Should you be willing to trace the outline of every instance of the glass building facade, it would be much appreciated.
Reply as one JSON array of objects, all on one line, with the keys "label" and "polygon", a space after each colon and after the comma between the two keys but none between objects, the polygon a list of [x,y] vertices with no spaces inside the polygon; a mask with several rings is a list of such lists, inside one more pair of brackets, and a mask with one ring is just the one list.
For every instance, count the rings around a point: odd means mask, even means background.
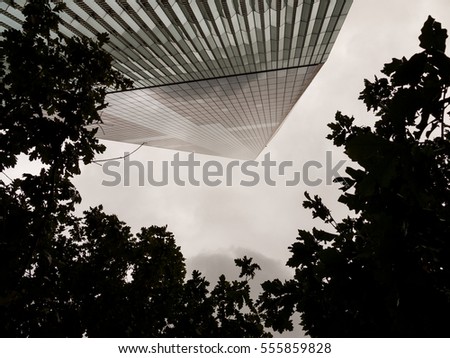
[{"label": "glass building facade", "polygon": [[[103,124],[98,132],[98,138],[242,159],[254,159],[267,144],[328,57],[351,5],[351,0],[124,0],[66,0],[59,31],[65,35],[95,37],[98,33],[108,32],[111,41],[104,47],[114,57],[114,67],[134,81],[134,90],[109,93],[106,100],[111,104],[102,113]],[[21,9],[26,0],[16,0],[14,4],[0,3],[0,30],[7,28],[20,28],[23,21]]]}]

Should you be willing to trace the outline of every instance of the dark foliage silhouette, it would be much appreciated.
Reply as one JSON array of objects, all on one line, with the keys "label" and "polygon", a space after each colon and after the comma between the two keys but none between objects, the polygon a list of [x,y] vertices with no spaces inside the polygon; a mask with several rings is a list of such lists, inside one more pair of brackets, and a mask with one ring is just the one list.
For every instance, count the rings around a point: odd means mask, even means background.
[{"label": "dark foliage silhouette", "polygon": [[112,68],[112,58],[101,48],[109,39],[104,33],[95,40],[84,38],[66,38],[58,34],[59,13],[64,4],[51,5],[47,0],[28,1],[23,10],[26,19],[21,30],[6,30],[1,41],[0,94],[0,172],[16,166],[20,154],[43,164],[39,175],[26,174],[10,182],[0,181],[0,322],[0,336],[20,337],[257,337],[265,335],[261,321],[250,294],[249,282],[259,267],[246,257],[235,261],[242,270],[241,279],[229,282],[223,275],[210,291],[209,284],[197,270],[187,280],[184,258],[171,233],[164,227],[145,227],[136,235],[114,215],[107,215],[101,206],[87,210],[81,218],[74,215],[74,208],[82,199],[70,179],[80,173],[80,162],[88,164],[105,149],[94,136],[101,121],[99,111],[107,106],[105,99],[107,90],[129,88],[132,83]]},{"label": "dark foliage silhouette", "polygon": [[450,165],[450,138],[448,118],[450,75],[450,58],[445,55],[445,43],[448,32],[430,16],[423,26],[419,40],[422,51],[409,58],[394,59],[382,69],[383,76],[371,82],[367,80],[359,98],[364,101],[369,111],[373,111],[377,119],[373,127],[357,126],[352,118],[338,112],[334,123],[329,124],[332,132],[328,137],[337,146],[342,148],[354,164],[346,169],[347,177],[335,180],[342,185],[340,200],[353,214],[337,223],[319,197],[306,194],[305,208],[312,209],[313,216],[330,225],[330,231],[314,229],[310,232],[300,229],[298,239],[290,248],[292,255],[286,265],[296,269],[294,277],[286,282],[275,280],[263,283],[264,291],[259,303],[266,318],[266,324],[281,332],[292,329],[291,315],[295,312],[301,313],[302,324],[307,333],[316,337],[450,337]]}]

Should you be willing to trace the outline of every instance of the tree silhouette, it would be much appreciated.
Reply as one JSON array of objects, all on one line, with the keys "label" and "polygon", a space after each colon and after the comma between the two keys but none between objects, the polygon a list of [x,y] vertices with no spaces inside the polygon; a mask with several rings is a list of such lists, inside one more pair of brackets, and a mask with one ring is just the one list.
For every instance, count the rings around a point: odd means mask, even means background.
[{"label": "tree silhouette", "polygon": [[15,167],[20,154],[43,164],[39,175],[26,174],[10,183],[0,182],[0,335],[12,337],[266,337],[259,314],[250,295],[249,281],[259,267],[246,258],[235,261],[242,270],[241,279],[230,282],[222,275],[215,287],[209,290],[209,284],[197,270],[187,281],[184,258],[171,233],[164,227],[151,226],[134,235],[129,228],[114,215],[107,215],[101,206],[87,210],[81,218],[74,215],[74,208],[82,199],[70,179],[80,173],[80,160],[87,164],[104,148],[95,137],[96,126],[102,122],[98,112],[106,106],[105,97],[108,89],[127,89],[132,83],[111,67],[112,59],[101,47],[109,40],[104,33],[95,40],[84,38],[66,38],[58,33],[59,12],[64,4],[51,5],[47,0],[27,1],[23,11],[26,19],[21,30],[6,30],[1,41],[0,95],[0,171]]},{"label": "tree silhouette", "polygon": [[[4,336],[55,337],[254,337],[266,336],[259,315],[254,306],[247,279],[230,282],[222,275],[217,284],[210,292],[208,288],[209,284],[198,271],[194,271],[191,279],[186,280],[186,271],[183,256],[172,234],[164,227],[142,228],[139,234],[133,235],[130,229],[114,215],[106,215],[101,206],[85,211],[83,218],[72,218],[59,228],[59,232],[51,241],[46,253],[52,259],[44,264],[34,263],[21,280],[21,290],[2,312],[2,332]],[[254,268],[246,274],[254,276]]]},{"label": "tree silhouette", "polygon": [[0,197],[2,201],[0,215],[1,241],[0,262],[2,274],[0,278],[0,302],[6,303],[17,293],[19,281],[34,260],[52,260],[46,248],[54,235],[58,226],[74,209],[74,205],[82,200],[70,179],[80,172],[80,161],[89,164],[97,153],[102,152],[104,148],[95,137],[96,130],[89,126],[101,122],[98,111],[106,107],[105,98],[107,88],[125,89],[132,83],[111,68],[112,57],[101,49],[107,39],[106,35],[99,36],[98,40],[83,38],[64,38],[57,33],[61,4],[52,9],[47,0],[29,1],[22,12],[26,18],[21,31],[11,29],[3,32],[1,41],[0,90],[0,171],[16,166],[19,154],[26,155],[31,160],[37,160],[43,165],[39,175],[26,174],[9,185],[0,180]]},{"label": "tree silhouette", "polygon": [[337,179],[343,193],[338,200],[354,213],[337,223],[320,198],[307,194],[303,206],[312,210],[313,215],[331,226],[330,232],[314,229],[310,232],[300,229],[298,239],[290,248],[292,255],[286,265],[296,269],[294,277],[286,282],[275,280],[263,283],[264,291],[258,302],[266,318],[266,324],[281,332],[292,327],[291,315],[296,311],[300,313],[303,327],[310,336],[347,337],[449,337],[450,311],[450,138],[448,118],[450,75],[450,59],[445,54],[446,30],[430,16],[423,26],[419,40],[423,51],[408,58],[394,59],[383,67],[383,76],[371,82],[367,80],[360,97],[377,118],[374,128],[354,125],[354,118],[338,112],[334,123],[329,124],[332,132],[328,137],[338,147],[342,146],[354,165],[346,169],[347,177]]}]

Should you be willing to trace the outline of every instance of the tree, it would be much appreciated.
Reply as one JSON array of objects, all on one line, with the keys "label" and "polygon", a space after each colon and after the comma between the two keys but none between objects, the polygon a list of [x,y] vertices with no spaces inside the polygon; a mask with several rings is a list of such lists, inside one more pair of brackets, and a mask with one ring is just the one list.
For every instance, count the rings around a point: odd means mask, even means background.
[{"label": "tree", "polygon": [[43,168],[38,175],[26,174],[8,184],[0,181],[0,335],[10,337],[253,337],[266,336],[259,314],[250,295],[249,281],[260,267],[246,258],[236,260],[236,265],[242,269],[241,279],[230,282],[222,275],[216,286],[209,292],[209,282],[196,270],[188,281],[183,256],[172,234],[164,227],[151,226],[134,235],[129,227],[115,216],[106,214],[101,206],[87,210],[82,217],[74,216],[74,208],[82,199],[70,179],[80,173],[80,161],[89,164],[104,148],[95,137],[95,125],[102,124],[98,111],[106,107],[105,97],[108,89],[126,89],[132,83],[112,68],[112,57],[101,49],[108,39],[106,35],[100,35],[97,40],[82,38],[65,38],[57,33],[61,4],[53,6],[46,0],[27,1],[23,11],[26,18],[22,31],[6,30],[1,41],[0,94],[0,171],[14,167],[20,154],[39,161]]},{"label": "tree", "polygon": [[227,281],[225,275],[221,275],[215,287],[209,293],[207,288],[209,284],[197,270],[192,273],[192,278],[187,281],[183,288],[183,296],[178,322],[170,334],[175,337],[214,337],[229,338],[238,337],[242,338],[271,337],[271,334],[264,331],[264,326],[259,312],[251,295],[249,281],[254,278],[256,270],[260,270],[259,265],[252,263],[252,259],[245,256],[241,259],[235,259],[235,265],[241,269],[240,280]]},{"label": "tree", "polygon": [[38,175],[26,174],[9,185],[0,180],[0,196],[2,205],[0,209],[1,251],[0,302],[7,303],[16,295],[20,281],[26,270],[37,257],[41,260],[49,260],[47,246],[56,232],[57,227],[72,211],[81,198],[70,180],[73,176],[80,173],[80,160],[87,164],[93,160],[95,154],[102,152],[104,148],[95,137],[96,130],[90,125],[102,122],[98,112],[106,106],[105,99],[107,88],[125,89],[132,83],[111,67],[112,57],[102,50],[108,36],[102,35],[96,40],[84,38],[64,38],[56,32],[59,20],[58,13],[64,5],[60,4],[52,8],[47,0],[35,0],[27,3],[23,10],[25,20],[22,31],[14,30],[3,31],[0,50],[0,100],[0,171],[14,167],[20,154],[25,155],[31,160],[39,160],[43,167]]},{"label": "tree", "polygon": [[319,196],[312,197],[307,193],[303,206],[312,210],[313,215],[332,227],[330,232],[314,228],[311,232],[300,230],[296,241],[290,248],[292,255],[286,265],[296,269],[294,277],[286,282],[276,280],[265,282],[259,304],[266,318],[266,324],[281,332],[292,327],[291,315],[296,311],[300,313],[303,327],[310,336],[348,337],[448,337],[450,333],[448,322],[450,318],[450,138],[447,109],[450,103],[450,58],[445,55],[445,43],[448,32],[430,16],[423,26],[419,40],[422,51],[409,58],[394,59],[382,69],[383,76],[371,82],[365,79],[365,88],[359,97],[377,117],[374,128],[354,125],[354,118],[338,112],[334,123],[328,124],[332,131],[328,137],[336,146],[345,148],[345,152],[355,165],[346,169],[348,176],[335,180],[342,185],[339,201],[354,213],[337,223]]},{"label": "tree", "polygon": [[[130,229],[114,215],[106,215],[100,206],[84,212],[84,218],[74,218],[61,225],[46,254],[53,259],[45,265],[34,263],[21,280],[21,291],[2,313],[2,336],[25,337],[258,337],[266,335],[259,316],[253,304],[247,279],[228,282],[223,274],[214,289],[209,291],[209,284],[198,271],[194,271],[191,279],[187,280],[184,258],[172,234],[164,227],[142,228],[138,235],[133,235]],[[251,276],[258,267],[245,271],[245,265],[249,260],[245,258],[235,262],[243,268],[243,275]]]}]

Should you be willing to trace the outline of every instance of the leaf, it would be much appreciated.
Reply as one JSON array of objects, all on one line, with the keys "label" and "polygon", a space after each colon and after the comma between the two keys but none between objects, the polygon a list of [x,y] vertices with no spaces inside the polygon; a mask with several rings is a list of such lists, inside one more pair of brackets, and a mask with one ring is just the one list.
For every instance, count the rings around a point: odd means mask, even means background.
[{"label": "leaf", "polygon": [[377,111],[384,106],[385,101],[389,98],[392,93],[392,89],[387,79],[383,78],[379,79],[375,75],[375,81],[371,82],[368,80],[364,80],[365,89],[360,93],[359,99],[362,99],[366,106],[368,110],[372,110]]},{"label": "leaf", "polygon": [[394,58],[393,58],[391,62],[384,65],[384,67],[381,72],[388,76],[389,76],[393,73],[394,73],[401,67],[404,62],[405,58],[402,59],[402,60]]},{"label": "leaf", "polygon": [[325,222],[330,222],[331,218],[329,209],[322,203],[322,199],[319,196],[315,195],[313,200],[310,196],[309,193],[305,192],[304,194],[307,199],[303,203],[303,207],[305,208],[312,209],[313,213],[313,218],[319,217],[321,219]]},{"label": "leaf", "polygon": [[241,271],[239,276],[240,278],[245,276],[253,279],[255,275],[255,271],[257,270],[261,270],[260,266],[256,263],[252,263],[253,259],[254,258],[247,258],[247,256],[245,256],[241,259],[234,259],[236,266],[241,268]]},{"label": "leaf", "polygon": [[327,271],[329,270],[340,269],[340,266],[344,266],[346,262],[345,259],[342,255],[337,249],[333,248],[329,247],[331,248],[327,248],[320,252],[319,257],[319,258],[324,265],[327,266]]},{"label": "leaf", "polygon": [[420,42],[419,46],[423,48],[427,51],[437,50],[438,51],[445,52],[446,46],[445,42],[448,36],[447,34],[447,30],[442,28],[442,25],[433,18],[429,16],[422,29],[419,38]]},{"label": "leaf", "polygon": [[319,230],[313,227],[312,232],[314,236],[316,241],[327,243],[331,242],[336,238],[336,234],[334,234],[321,230]]},{"label": "leaf", "polygon": [[419,53],[414,55],[407,61],[404,57],[401,62],[392,73],[392,84],[396,86],[412,85],[413,86],[417,85],[420,81],[423,75],[425,70],[425,66],[427,62],[427,55],[424,53]]},{"label": "leaf", "polygon": [[349,157],[351,159],[357,162],[364,167],[370,164],[371,160],[379,155],[380,149],[386,145],[386,141],[381,138],[373,133],[364,133],[353,137],[347,141],[346,146],[346,153]]},{"label": "leaf", "polygon": [[346,191],[353,187],[355,183],[355,181],[349,177],[338,177],[333,179],[333,182],[338,183],[342,185],[340,189],[344,191]]},{"label": "leaf", "polygon": [[333,140],[333,142],[336,146],[340,146],[344,144],[347,137],[349,135],[352,133],[352,125],[354,118],[343,115],[342,113],[338,111],[335,116],[335,122],[328,124],[328,127],[333,130],[331,134],[327,135],[327,139]]}]

